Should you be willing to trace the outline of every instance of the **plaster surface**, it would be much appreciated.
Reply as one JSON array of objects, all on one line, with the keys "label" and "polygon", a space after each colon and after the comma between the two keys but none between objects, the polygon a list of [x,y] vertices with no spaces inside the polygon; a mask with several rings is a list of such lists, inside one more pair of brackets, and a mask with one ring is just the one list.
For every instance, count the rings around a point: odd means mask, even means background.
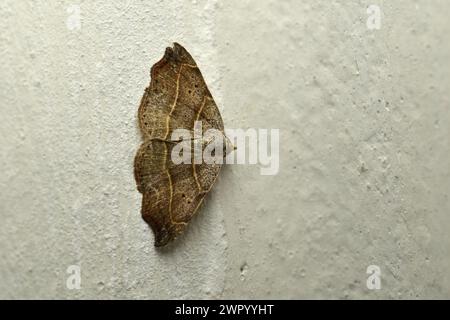
[{"label": "plaster surface", "polygon": [[[4,1],[0,3],[0,206],[0,298],[96,298],[300,298],[363,299],[450,298],[449,171],[450,42],[449,2],[417,0],[376,1],[382,12],[381,30],[369,30],[366,26],[368,1],[277,1],[273,0],[187,1]],[[175,245],[161,251],[153,248],[153,234],[139,215],[141,195],[137,192],[133,175],[133,158],[141,140],[135,117],[144,88],[148,85],[150,68],[174,40],[184,45],[196,60],[221,111],[227,128],[280,128],[280,170],[276,176],[261,176],[258,165],[227,165],[201,211]],[[380,290],[367,290],[367,266],[380,266],[382,286]],[[81,267],[81,289],[69,290],[66,285],[69,265]],[[73,6],[80,6],[80,27],[73,23]]]}]

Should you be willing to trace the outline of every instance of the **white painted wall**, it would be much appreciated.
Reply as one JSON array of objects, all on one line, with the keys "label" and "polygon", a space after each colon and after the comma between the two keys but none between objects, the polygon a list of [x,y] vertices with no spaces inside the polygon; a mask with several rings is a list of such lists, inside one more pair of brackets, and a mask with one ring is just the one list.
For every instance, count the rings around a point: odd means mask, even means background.
[{"label": "white painted wall", "polygon": [[[205,1],[19,1],[5,0],[0,3],[0,167],[0,298],[450,298],[449,182],[449,121],[450,59],[448,1],[405,0],[387,1],[294,1],[257,0]],[[277,176],[260,176],[258,166],[226,166],[204,208],[175,246],[161,251],[154,250],[152,233],[140,216],[140,194],[136,191],[132,163],[141,139],[136,125],[137,106],[149,79],[149,69],[173,40],[182,43],[196,59],[229,128],[280,128],[281,168]],[[373,264],[381,268],[382,290],[370,291],[366,288],[366,267]],[[381,30],[369,30],[366,25],[368,4],[378,4],[382,10]],[[66,289],[66,268],[71,265],[81,266],[81,290]],[[80,5],[81,23],[79,30],[68,7]]]}]

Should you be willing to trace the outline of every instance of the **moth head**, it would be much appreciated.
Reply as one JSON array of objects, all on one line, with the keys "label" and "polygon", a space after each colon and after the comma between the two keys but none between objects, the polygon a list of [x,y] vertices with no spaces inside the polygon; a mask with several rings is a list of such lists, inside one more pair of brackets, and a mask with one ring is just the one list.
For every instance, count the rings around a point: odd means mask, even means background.
[{"label": "moth head", "polygon": [[211,153],[214,155],[215,153],[214,151],[221,151],[221,155],[225,158],[225,157],[236,149],[236,148],[227,136],[223,133],[219,131],[218,131],[213,135],[208,135],[202,138],[202,149],[204,150],[207,146],[212,147],[214,147],[215,150]]},{"label": "moth head", "polygon": [[232,143],[228,137],[224,135],[223,152],[223,156],[225,157],[232,152],[238,148]]}]

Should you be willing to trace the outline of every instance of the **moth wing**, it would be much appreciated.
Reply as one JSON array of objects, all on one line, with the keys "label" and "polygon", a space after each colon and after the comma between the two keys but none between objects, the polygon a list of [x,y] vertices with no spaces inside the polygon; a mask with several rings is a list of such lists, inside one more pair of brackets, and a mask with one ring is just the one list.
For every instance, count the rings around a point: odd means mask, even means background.
[{"label": "moth wing", "polygon": [[218,109],[205,82],[201,73],[194,60],[184,47],[174,42],[173,48],[168,47],[162,59],[151,68],[151,81],[142,98],[138,113],[140,129],[144,137],[168,139],[174,129],[186,129],[193,130],[195,121],[202,120],[208,123],[207,127],[215,128],[224,131],[223,122]]},{"label": "moth wing", "polygon": [[198,210],[207,194],[213,185],[220,170],[220,165],[212,165],[174,164],[171,158],[171,151],[175,144],[170,142],[172,133],[176,129],[186,129],[193,132],[195,121],[202,121],[203,131],[210,129],[217,129],[223,132],[224,128],[222,118],[199,69],[190,54],[180,45],[175,43],[173,48],[167,48],[162,59],[151,68],[151,81],[142,98],[138,113],[139,126],[145,140],[135,156],[134,173],[138,189],[143,195],[141,212],[144,220],[148,223],[155,233],[155,246],[163,246],[180,234]]}]

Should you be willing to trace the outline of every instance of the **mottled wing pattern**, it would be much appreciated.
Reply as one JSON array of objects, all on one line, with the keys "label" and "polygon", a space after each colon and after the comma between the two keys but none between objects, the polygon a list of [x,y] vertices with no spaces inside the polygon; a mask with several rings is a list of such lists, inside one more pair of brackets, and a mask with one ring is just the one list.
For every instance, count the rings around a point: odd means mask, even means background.
[{"label": "mottled wing pattern", "polygon": [[221,165],[193,164],[185,164],[175,165],[170,159],[171,151],[175,144],[171,139],[172,130],[181,128],[193,131],[195,121],[202,121],[204,131],[211,128],[217,129],[223,132],[223,123],[218,109],[211,95],[195,62],[188,52],[180,45],[175,43],[173,48],[167,48],[163,58],[152,67],[150,86],[146,89],[139,108],[139,124],[144,140],[135,157],[135,177],[138,189],[143,195],[141,212],[144,220],[150,225],[155,234],[155,246],[163,246],[175,238],[182,231],[201,205],[205,196],[214,184],[220,170]]},{"label": "mottled wing pattern", "polygon": [[167,48],[163,58],[151,68],[151,81],[142,98],[138,116],[141,130],[145,138],[155,138],[168,139],[174,129],[182,128],[192,130],[196,119],[205,121],[206,128],[215,128],[224,131],[223,123],[218,109],[205,83],[201,73],[195,62],[188,52],[180,45],[175,43],[173,48]]}]

